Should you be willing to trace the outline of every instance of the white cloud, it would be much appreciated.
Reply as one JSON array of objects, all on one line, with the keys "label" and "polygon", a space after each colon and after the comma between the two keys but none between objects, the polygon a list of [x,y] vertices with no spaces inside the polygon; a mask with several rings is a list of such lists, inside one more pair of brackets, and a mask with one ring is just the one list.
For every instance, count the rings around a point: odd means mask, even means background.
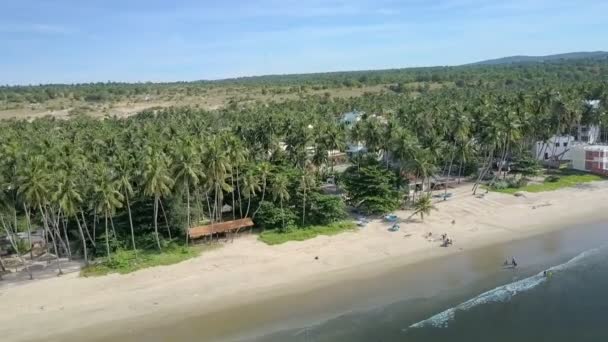
[{"label": "white cloud", "polygon": [[18,34],[18,33],[46,35],[66,35],[75,33],[77,30],[63,26],[47,24],[37,23],[2,23],[0,26],[0,33]]}]

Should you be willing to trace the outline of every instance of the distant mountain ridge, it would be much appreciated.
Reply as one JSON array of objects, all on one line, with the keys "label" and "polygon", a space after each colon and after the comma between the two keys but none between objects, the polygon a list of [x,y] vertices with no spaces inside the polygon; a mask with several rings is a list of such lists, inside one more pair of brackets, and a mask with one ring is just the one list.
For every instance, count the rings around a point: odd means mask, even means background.
[{"label": "distant mountain ridge", "polygon": [[595,51],[593,52],[575,52],[542,56],[524,56],[526,55],[504,57],[495,59],[486,60],[469,64],[466,65],[494,65],[509,64],[553,62],[563,60],[592,59],[608,59],[608,52],[604,51]]}]

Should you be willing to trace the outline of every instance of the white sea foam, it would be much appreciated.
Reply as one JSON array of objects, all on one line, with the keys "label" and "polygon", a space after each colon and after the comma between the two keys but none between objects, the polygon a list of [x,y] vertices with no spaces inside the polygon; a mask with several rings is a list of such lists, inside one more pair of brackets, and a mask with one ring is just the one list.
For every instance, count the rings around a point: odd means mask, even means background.
[{"label": "white sea foam", "polygon": [[[456,306],[446,310],[427,319],[411,325],[409,328],[415,328],[430,327],[443,328],[447,327],[449,322],[453,319],[457,311],[465,311],[470,309],[479,305],[496,302],[504,302],[508,301],[517,294],[530,290],[543,283],[547,279],[541,271],[540,273],[530,277],[492,289]],[[567,262],[553,267],[547,270],[553,273],[563,271],[576,265],[582,260],[596,253],[600,250],[599,248],[583,252]]]}]

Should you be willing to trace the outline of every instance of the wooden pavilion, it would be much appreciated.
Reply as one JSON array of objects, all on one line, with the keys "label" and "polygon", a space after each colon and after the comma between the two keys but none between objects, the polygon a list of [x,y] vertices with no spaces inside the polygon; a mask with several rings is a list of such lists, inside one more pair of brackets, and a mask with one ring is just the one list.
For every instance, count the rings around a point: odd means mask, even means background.
[{"label": "wooden pavilion", "polygon": [[246,228],[253,227],[254,225],[253,221],[249,218],[244,218],[242,219],[228,221],[202,226],[190,228],[188,232],[190,239],[194,239],[221,233],[238,233],[241,229]]}]

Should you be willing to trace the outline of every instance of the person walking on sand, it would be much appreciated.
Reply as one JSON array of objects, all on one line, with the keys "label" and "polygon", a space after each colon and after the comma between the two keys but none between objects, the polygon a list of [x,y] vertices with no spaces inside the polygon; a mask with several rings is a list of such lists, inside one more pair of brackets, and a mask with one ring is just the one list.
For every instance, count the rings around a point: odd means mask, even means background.
[{"label": "person walking on sand", "polygon": [[511,263],[514,268],[517,267],[518,264],[517,263],[515,259],[514,258],[513,256]]}]

